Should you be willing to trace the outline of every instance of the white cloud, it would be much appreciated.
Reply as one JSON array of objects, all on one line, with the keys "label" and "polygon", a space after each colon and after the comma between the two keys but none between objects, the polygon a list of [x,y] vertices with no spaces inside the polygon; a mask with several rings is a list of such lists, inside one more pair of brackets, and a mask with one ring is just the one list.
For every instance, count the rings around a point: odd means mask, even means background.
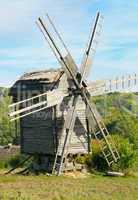
[{"label": "white cloud", "polygon": [[71,1],[73,0],[68,1],[42,0],[24,0],[20,1],[16,0],[10,1],[6,0],[1,2],[0,17],[0,37],[1,41],[0,54],[0,70],[4,67],[12,68],[16,71],[18,68],[18,74],[24,70],[29,70],[33,68],[42,68],[45,66],[57,66],[56,60],[47,45],[45,45],[42,35],[37,28],[35,24],[36,17],[43,15],[48,12],[56,24],[57,28],[62,34],[71,52],[77,61],[81,59],[88,36],[91,23],[94,18],[97,8],[101,8],[105,17],[104,28],[99,47],[97,51],[91,76],[95,78],[104,78],[121,73],[125,73],[133,71],[138,72],[137,68],[138,64],[138,55],[137,51],[138,35],[137,23],[138,13],[138,5],[136,1],[126,2],[125,0],[119,1],[120,0],[107,2],[106,0],[96,0],[85,2],[81,0]]}]

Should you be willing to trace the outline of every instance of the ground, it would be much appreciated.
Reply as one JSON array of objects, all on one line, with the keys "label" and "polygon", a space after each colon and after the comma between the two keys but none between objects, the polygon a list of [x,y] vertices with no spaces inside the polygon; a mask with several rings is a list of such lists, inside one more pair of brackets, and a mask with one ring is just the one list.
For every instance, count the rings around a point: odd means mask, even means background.
[{"label": "ground", "polygon": [[34,176],[12,175],[0,175],[0,199],[3,200],[43,200],[134,200],[138,199],[138,177],[128,176],[130,177],[109,177],[98,175],[92,175],[72,175],[57,177],[52,176],[48,177],[44,175]]}]

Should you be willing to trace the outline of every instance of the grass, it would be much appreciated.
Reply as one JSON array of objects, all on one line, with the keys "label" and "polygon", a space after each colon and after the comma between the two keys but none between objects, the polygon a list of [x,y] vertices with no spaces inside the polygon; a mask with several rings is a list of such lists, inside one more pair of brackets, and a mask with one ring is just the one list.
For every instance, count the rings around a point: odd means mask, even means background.
[{"label": "grass", "polygon": [[63,176],[59,177],[48,177],[44,175],[34,176],[9,175],[6,176],[2,175],[0,177],[0,199],[5,200],[63,200],[125,200],[134,200],[138,199],[138,177],[114,177],[114,178],[97,175],[89,175],[85,177],[76,177],[74,178],[69,176],[67,177]]}]

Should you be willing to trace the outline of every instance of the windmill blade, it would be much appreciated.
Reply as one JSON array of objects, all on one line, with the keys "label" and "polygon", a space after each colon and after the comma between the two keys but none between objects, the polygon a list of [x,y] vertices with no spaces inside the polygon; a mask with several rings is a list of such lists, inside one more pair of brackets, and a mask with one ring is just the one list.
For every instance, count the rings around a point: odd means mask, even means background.
[{"label": "windmill blade", "polygon": [[101,33],[102,25],[103,16],[98,12],[96,18],[94,25],[94,26],[90,35],[90,37],[87,45],[86,48],[82,61],[80,69],[81,77],[82,75],[82,80],[86,78],[88,75],[90,70],[91,64],[92,66],[93,61],[97,46],[99,37]]},{"label": "windmill blade", "polygon": [[[56,154],[55,161],[53,167],[52,174],[57,173],[57,175],[60,175],[63,169],[63,161],[66,159],[68,147],[70,141],[74,126],[75,126],[76,114],[76,105],[78,100],[78,96],[74,96],[76,97],[72,97],[73,101],[73,103],[69,110],[68,110],[64,125],[66,132],[65,136],[64,134],[64,139],[63,144],[61,139],[60,142],[58,146],[58,149]],[[59,154],[60,155],[61,156],[59,161],[58,159]],[[63,137],[63,135],[60,136]]]},{"label": "windmill blade", "polygon": [[120,91],[127,90],[131,89],[137,85],[138,81],[138,79],[137,74],[133,74],[124,76],[118,78],[118,77],[115,79],[113,79],[106,81],[105,90],[107,92],[111,92]]},{"label": "windmill blade", "polygon": [[105,158],[108,164],[108,166],[111,166],[113,162],[117,162],[120,157],[118,152],[112,139],[111,136],[108,131],[102,119],[102,118],[96,108],[95,104],[88,98],[89,94],[86,88],[84,92],[84,89],[82,92],[82,96],[84,101],[86,105],[89,110],[90,117],[93,119],[96,125],[96,130],[93,131],[94,136],[98,143]]},{"label": "windmill blade", "polygon": [[[46,16],[49,22],[53,28],[53,29],[58,37],[58,38],[62,44],[62,48],[63,46],[64,48],[65,49],[67,54],[64,58],[67,64],[68,65],[69,65],[72,72],[76,75],[78,71],[77,65],[75,63],[68,49],[61,36],[61,35],[56,28],[52,20],[48,14],[46,14]],[[64,66],[63,64],[64,71],[65,70],[68,75],[68,77],[72,78],[71,77],[70,75]]]},{"label": "windmill blade", "polygon": [[67,64],[68,67],[69,65],[69,67],[72,72],[75,78],[77,74],[77,67],[73,59],[70,54],[67,54],[64,58],[66,65],[65,66],[61,61],[61,64],[63,68],[66,73],[68,78],[72,79],[72,75],[71,77],[70,73],[66,67]]},{"label": "windmill blade", "polygon": [[92,57],[89,56],[86,62],[84,71],[82,72],[81,70],[81,74],[83,74],[82,79],[82,80],[87,78],[89,75],[93,62],[93,61]]},{"label": "windmill blade", "polygon": [[97,80],[97,81],[89,83],[88,87],[87,88],[91,96],[97,96],[105,93],[105,85],[106,81],[104,80]]},{"label": "windmill blade", "polygon": [[117,77],[116,79],[104,80],[97,81],[93,83],[91,83],[91,86],[88,86],[88,90],[91,95],[91,96],[95,96],[102,95],[108,93],[114,92],[127,91],[125,90],[129,91],[129,90],[134,88],[137,84],[138,83],[138,79],[137,74],[132,74],[130,75],[123,76],[121,77]]},{"label": "windmill blade", "polygon": [[60,71],[60,72],[55,78],[52,85],[51,84],[50,91],[52,91],[58,83],[62,77],[64,73],[64,71]]},{"label": "windmill blade", "polygon": [[78,71],[77,66],[74,61],[65,44],[62,39],[60,34],[59,34],[52,21],[48,15],[46,15],[46,19],[44,23],[44,20],[40,18],[37,20],[37,24],[40,30],[43,34],[49,45],[52,50],[58,61],[62,66],[66,73],[67,72],[68,72],[67,75],[68,77],[74,79],[72,78],[76,77],[77,71]]},{"label": "windmill blade", "polygon": [[11,121],[13,121],[15,120],[26,116],[32,114],[50,107],[58,104],[62,101],[64,97],[68,96],[69,95],[65,93],[62,91],[54,90],[52,91],[38,95],[34,97],[18,102],[10,105],[9,108],[10,111],[9,114],[11,118]]}]

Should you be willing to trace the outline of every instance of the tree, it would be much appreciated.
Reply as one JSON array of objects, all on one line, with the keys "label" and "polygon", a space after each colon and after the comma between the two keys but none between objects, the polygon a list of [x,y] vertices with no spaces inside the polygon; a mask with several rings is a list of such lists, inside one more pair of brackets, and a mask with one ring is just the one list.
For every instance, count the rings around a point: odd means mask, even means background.
[{"label": "tree", "polygon": [[0,144],[3,145],[10,143],[13,143],[17,137],[17,134],[15,128],[15,123],[11,122],[13,123],[10,122],[10,118],[8,114],[8,107],[12,102],[12,98],[8,96],[8,91],[9,90],[5,89],[3,95],[1,95],[0,102]]},{"label": "tree", "polygon": [[[99,111],[103,117],[106,125],[108,129],[111,134],[117,134],[123,136],[123,137],[128,139],[130,143],[134,144],[134,148],[137,149],[138,149],[138,117],[134,114],[134,110],[133,111],[130,109],[134,109],[133,103],[133,98],[132,94],[128,93],[121,94],[117,93],[112,94],[106,95],[106,97],[102,96],[96,97],[95,100],[96,103]],[[138,104],[135,104],[135,108],[137,111],[138,107]]]}]

